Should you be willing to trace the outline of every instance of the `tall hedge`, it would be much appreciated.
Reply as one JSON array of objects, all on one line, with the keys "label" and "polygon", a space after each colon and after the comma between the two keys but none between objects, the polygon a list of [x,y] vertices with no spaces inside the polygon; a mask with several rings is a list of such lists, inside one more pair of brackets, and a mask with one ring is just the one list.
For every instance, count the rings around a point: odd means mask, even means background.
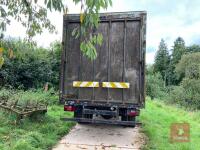
[{"label": "tall hedge", "polygon": [[47,49],[40,47],[38,47],[25,41],[12,39],[9,39],[1,41],[1,46],[4,50],[3,55],[5,61],[1,69],[0,70],[0,82],[1,86],[11,86],[17,88],[21,88],[25,89],[32,88],[36,88],[44,86],[44,84],[48,82],[51,85],[57,88],[58,87],[59,79],[59,72],[60,60],[61,46],[59,42],[56,42],[50,46],[51,47]]}]

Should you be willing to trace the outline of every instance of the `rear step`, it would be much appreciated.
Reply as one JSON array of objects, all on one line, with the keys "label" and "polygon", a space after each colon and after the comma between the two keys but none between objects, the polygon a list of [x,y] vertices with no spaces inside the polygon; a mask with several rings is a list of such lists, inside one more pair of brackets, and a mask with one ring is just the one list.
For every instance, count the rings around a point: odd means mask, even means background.
[{"label": "rear step", "polygon": [[108,120],[100,120],[94,119],[78,118],[61,118],[62,121],[76,121],[82,123],[88,123],[103,124],[107,124],[116,125],[131,126],[135,127],[135,125],[141,125],[141,123],[132,121],[124,121]]}]

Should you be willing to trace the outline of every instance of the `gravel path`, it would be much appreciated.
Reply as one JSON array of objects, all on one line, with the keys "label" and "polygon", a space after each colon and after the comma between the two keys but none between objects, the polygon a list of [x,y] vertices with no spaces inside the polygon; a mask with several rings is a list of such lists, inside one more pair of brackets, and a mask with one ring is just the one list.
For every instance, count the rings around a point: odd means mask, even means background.
[{"label": "gravel path", "polygon": [[144,134],[140,132],[140,127],[134,127],[136,128],[118,126],[102,125],[97,125],[91,124],[85,125],[81,124],[77,124],[70,132],[69,134],[64,137],[63,138],[53,149],[54,150],[84,150],[82,149],[89,150],[132,150],[130,149],[139,150],[145,143],[145,139],[146,139]]}]

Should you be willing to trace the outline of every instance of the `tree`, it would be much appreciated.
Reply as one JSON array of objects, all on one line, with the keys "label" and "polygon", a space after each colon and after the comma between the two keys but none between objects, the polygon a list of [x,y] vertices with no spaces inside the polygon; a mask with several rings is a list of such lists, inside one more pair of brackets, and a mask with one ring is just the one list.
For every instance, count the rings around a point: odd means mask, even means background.
[{"label": "tree", "polygon": [[26,41],[19,40],[13,39],[5,39],[7,40],[2,40],[1,44],[4,49],[12,49],[13,53],[11,56],[7,50],[4,54],[5,63],[0,70],[0,86],[11,86],[17,88],[21,88],[25,89],[42,87],[48,82],[50,86],[52,86],[57,89],[59,84],[59,71],[61,52],[61,48],[62,46],[60,42],[56,42],[52,43],[50,49],[45,49],[41,47],[38,47],[29,43]]},{"label": "tree", "polygon": [[182,55],[185,54],[186,50],[185,43],[183,39],[184,38],[179,37],[175,40],[172,52],[172,62],[174,65],[174,66],[178,63],[181,58]]},{"label": "tree", "polygon": [[[0,20],[1,38],[3,37],[3,33],[6,29],[6,25],[10,23],[10,17],[11,17],[20,22],[23,26],[27,28],[26,32],[29,40],[37,34],[41,34],[44,28],[48,29],[51,32],[56,32],[55,27],[50,21],[47,16],[47,10],[53,10],[61,12],[67,13],[67,7],[64,7],[63,0],[44,0],[43,3],[41,1],[35,0],[0,0]],[[81,12],[80,17],[81,27],[81,31],[83,38],[83,40],[80,47],[83,54],[92,59],[96,58],[96,51],[95,46],[96,44],[101,45],[102,41],[102,36],[98,34],[99,35],[93,35],[87,31],[98,27],[99,17],[99,9],[106,9],[109,5],[113,5],[111,0],[73,0],[76,4],[81,3],[81,9],[80,7]],[[78,31],[76,35],[77,37]]]},{"label": "tree", "polygon": [[184,40],[182,39],[184,38],[179,37],[175,40],[174,45],[172,51],[172,52],[169,68],[169,75],[170,79],[169,77],[170,84],[174,85],[178,85],[180,83],[181,79],[182,78],[177,77],[175,71],[175,67],[181,59],[182,55],[186,53],[186,49]]},{"label": "tree", "polygon": [[15,1],[11,0],[0,0],[0,11],[1,15],[0,16],[1,20],[0,24],[0,28],[2,32],[6,30],[7,23],[8,24],[10,24],[11,20],[10,18],[13,18],[22,24],[27,30],[26,32],[29,39],[30,39],[37,34],[42,33],[42,29],[45,28],[49,30],[51,32],[55,32],[55,27],[50,21],[47,17],[47,11],[48,9],[52,11],[53,10],[58,11],[60,12],[65,10],[62,0],[48,0],[43,1],[43,3],[37,1],[39,0],[19,0]]},{"label": "tree", "polygon": [[0,69],[1,69],[3,64],[4,64],[3,52],[3,48],[0,48]]},{"label": "tree", "polygon": [[175,71],[178,77],[184,78],[185,77],[191,79],[200,79],[200,52],[196,52],[198,53],[192,53],[185,55],[183,55],[181,59],[177,65],[176,66]]},{"label": "tree", "polygon": [[160,98],[164,96],[165,94],[164,82],[160,73],[159,72],[155,73],[154,74],[153,67],[154,66],[147,66],[146,69],[146,94],[152,98],[150,99],[159,98]]},{"label": "tree", "polygon": [[168,67],[170,60],[168,49],[166,43],[165,45],[165,41],[162,39],[161,38],[161,42],[160,42],[158,50],[155,57],[154,71],[156,72],[160,72],[161,75],[163,80],[165,81],[165,86],[167,82],[167,73]]},{"label": "tree", "polygon": [[188,108],[196,109],[200,109],[200,98],[199,100],[200,94],[200,52],[196,52],[198,53],[192,53],[184,55],[182,57],[178,64],[177,63],[175,71],[178,77],[181,78],[180,86],[175,87],[174,90],[171,91],[170,96],[170,101],[171,101],[177,104],[177,103],[187,107]]},{"label": "tree", "polygon": [[200,46],[198,45],[194,45],[196,44],[189,46],[186,48],[186,51],[187,53],[200,52]]}]

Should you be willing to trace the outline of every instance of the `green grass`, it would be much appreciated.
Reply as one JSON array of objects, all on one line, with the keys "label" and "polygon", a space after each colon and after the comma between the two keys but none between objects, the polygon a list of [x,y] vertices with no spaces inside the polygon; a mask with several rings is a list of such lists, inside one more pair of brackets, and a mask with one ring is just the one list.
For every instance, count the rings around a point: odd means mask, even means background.
[{"label": "green grass", "polygon": [[33,104],[39,102],[44,103],[48,103],[50,105],[57,104],[58,102],[58,93],[52,89],[46,92],[43,91],[43,89],[33,89],[26,91],[20,90],[16,90],[10,89],[0,88],[0,99],[5,97],[8,98],[9,102],[16,102],[14,101],[18,100],[18,104],[22,105],[22,106],[28,102]]},{"label": "green grass", "polygon": [[15,94],[9,94],[11,91],[5,89],[1,89],[0,92],[0,96],[8,94],[9,96],[9,100],[16,100],[18,96],[21,103],[27,100],[35,101],[33,100],[40,101],[38,100],[46,101],[50,104],[48,107],[48,111],[45,116],[41,116],[36,119],[25,118],[20,124],[15,125],[15,120],[16,116],[7,112],[0,110],[0,150],[45,150],[49,149],[57,143],[61,138],[63,136],[68,133],[71,128],[75,123],[65,122],[60,120],[60,116],[72,117],[73,113],[68,113],[63,111],[63,106],[59,106],[54,103],[58,102],[58,96],[49,92],[42,92],[41,90],[33,91],[27,91],[23,93],[23,91],[12,91]]},{"label": "green grass", "polygon": [[[67,113],[63,111],[63,107],[56,104],[58,101],[58,94],[54,91],[44,92],[41,90],[21,91],[2,89],[0,89],[0,98],[4,96],[8,96],[10,101],[16,101],[18,98],[22,104],[28,101],[40,101],[49,103],[48,112],[45,116],[40,118],[36,120],[24,119],[21,124],[16,125],[14,124],[15,116],[7,113],[0,110],[0,150],[45,150],[49,149],[57,143],[61,137],[65,135],[75,123],[64,122],[60,120],[60,116],[72,117],[72,113]],[[174,106],[169,106],[164,103],[157,100],[152,101],[147,98],[146,107],[147,108],[143,109],[139,118],[140,122],[142,122],[142,126],[143,132],[148,136],[147,144],[144,149],[163,150],[200,150],[200,111],[192,112],[187,111],[181,108],[177,108]],[[170,143],[170,127],[172,123],[185,123],[183,122],[189,123],[191,128],[190,135],[191,133],[191,141],[188,143]]]},{"label": "green grass", "polygon": [[51,148],[52,146],[56,144],[61,137],[65,135],[74,124],[61,121],[59,116],[66,116],[70,117],[73,115],[70,113],[65,113],[64,115],[63,107],[54,105],[56,106],[53,106],[49,107],[48,112],[45,117],[40,117],[40,118],[34,121],[32,121],[28,118],[22,121],[19,125],[15,125],[13,120],[13,116],[6,113],[0,113],[1,122],[0,123],[0,150],[42,150]]},{"label": "green grass", "polygon": [[[147,98],[146,104],[146,108],[142,110],[141,115],[139,119],[142,124],[142,128],[143,132],[148,136],[147,144],[144,149],[163,150],[199,150],[200,148],[200,111],[193,112],[185,111],[185,110],[181,108],[177,108],[174,106],[170,106],[158,101],[159,100],[152,101],[148,99]],[[190,125],[190,142],[186,143],[176,143],[178,142],[172,143],[170,141],[170,127],[172,123],[189,123]]]}]

